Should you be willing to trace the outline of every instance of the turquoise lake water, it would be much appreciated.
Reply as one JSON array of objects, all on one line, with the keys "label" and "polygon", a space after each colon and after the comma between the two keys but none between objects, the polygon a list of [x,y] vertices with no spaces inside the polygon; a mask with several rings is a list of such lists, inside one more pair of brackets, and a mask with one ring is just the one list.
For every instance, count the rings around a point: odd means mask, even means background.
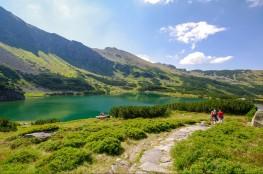
[{"label": "turquoise lake water", "polygon": [[0,103],[0,118],[6,118],[12,120],[26,121],[33,120],[55,118],[65,121],[95,117],[97,115],[101,112],[109,112],[110,108],[114,106],[131,105],[140,105],[149,106],[159,104],[164,104],[176,102],[188,102],[199,101],[203,99],[183,98],[178,98],[166,96],[162,96],[150,94],[141,94],[133,95],[129,95],[113,96],[102,95],[88,96],[57,96],[53,97],[33,98],[28,99],[24,101],[8,102],[4,102]]}]

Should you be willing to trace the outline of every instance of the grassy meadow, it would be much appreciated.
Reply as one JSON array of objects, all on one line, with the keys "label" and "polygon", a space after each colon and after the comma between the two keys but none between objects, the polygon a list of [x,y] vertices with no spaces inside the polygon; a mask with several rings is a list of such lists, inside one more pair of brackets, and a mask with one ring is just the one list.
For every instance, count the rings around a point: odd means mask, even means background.
[{"label": "grassy meadow", "polygon": [[[17,131],[5,132],[0,132],[0,173],[83,173],[84,171],[93,173],[96,172],[107,172],[110,168],[110,166],[126,149],[151,135],[169,131],[187,124],[191,124],[204,120],[208,120],[208,115],[204,114],[180,112],[172,112],[171,116],[162,118],[148,119],[139,118],[126,120],[114,118],[106,120],[89,119],[66,122],[51,123],[40,125],[23,124],[17,127]],[[25,134],[38,131],[50,131],[55,133],[52,137],[47,140],[41,140],[34,138],[23,137]]]}]

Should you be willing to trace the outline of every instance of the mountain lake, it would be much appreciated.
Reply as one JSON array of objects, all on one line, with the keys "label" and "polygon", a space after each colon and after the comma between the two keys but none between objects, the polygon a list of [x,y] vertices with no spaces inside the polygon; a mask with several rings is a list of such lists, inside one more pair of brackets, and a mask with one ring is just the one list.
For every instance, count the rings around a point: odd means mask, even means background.
[{"label": "mountain lake", "polygon": [[67,121],[79,119],[93,118],[101,112],[108,113],[113,106],[125,106],[129,105],[144,106],[150,106],[158,104],[165,104],[177,102],[193,102],[202,100],[204,99],[192,98],[179,98],[166,96],[162,96],[154,94],[124,94],[126,95],[112,96],[104,95],[82,96],[58,96],[35,98],[29,98],[23,101],[3,102],[0,103],[0,118],[5,118],[10,120],[21,121],[30,121],[42,119],[47,119],[54,118],[58,119],[62,121]]}]

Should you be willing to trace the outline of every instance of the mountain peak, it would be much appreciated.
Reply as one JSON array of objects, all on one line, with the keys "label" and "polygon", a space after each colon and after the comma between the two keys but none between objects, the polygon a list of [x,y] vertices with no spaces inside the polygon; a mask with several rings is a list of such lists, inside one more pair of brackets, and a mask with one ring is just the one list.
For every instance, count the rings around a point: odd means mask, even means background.
[{"label": "mountain peak", "polygon": [[48,54],[50,53],[56,55],[60,57],[69,63],[77,67],[96,73],[109,76],[112,75],[114,70],[113,65],[114,63],[103,57],[92,49],[86,46],[79,42],[75,41],[71,41],[61,36],[54,33],[49,33],[38,28],[32,25],[28,24],[21,19],[1,7],[0,10],[0,42],[4,43],[13,47],[20,48],[32,52],[36,54],[40,51]]}]

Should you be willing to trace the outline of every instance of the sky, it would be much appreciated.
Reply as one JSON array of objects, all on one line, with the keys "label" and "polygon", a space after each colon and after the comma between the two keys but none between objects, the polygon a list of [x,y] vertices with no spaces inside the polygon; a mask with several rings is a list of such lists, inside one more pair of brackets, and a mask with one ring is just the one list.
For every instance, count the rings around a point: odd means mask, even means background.
[{"label": "sky", "polygon": [[97,48],[114,47],[128,51],[150,62],[158,62],[175,65],[178,68],[207,70],[212,69],[263,69],[263,0],[0,0],[0,5],[13,13],[27,22],[49,32],[58,34],[71,40],[79,41],[92,48]]}]

